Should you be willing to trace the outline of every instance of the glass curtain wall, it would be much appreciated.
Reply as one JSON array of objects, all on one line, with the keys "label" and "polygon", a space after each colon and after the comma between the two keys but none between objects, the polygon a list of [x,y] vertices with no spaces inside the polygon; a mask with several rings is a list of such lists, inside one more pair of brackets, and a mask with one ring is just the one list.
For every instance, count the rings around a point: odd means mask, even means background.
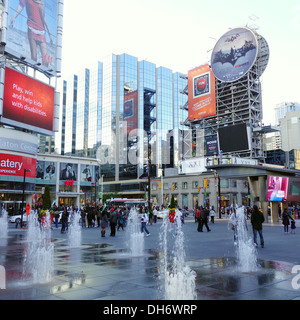
[{"label": "glass curtain wall", "polygon": [[112,181],[118,178],[116,170],[116,115],[117,107],[116,109],[117,86],[117,56],[113,54],[113,55],[106,57],[103,63],[103,85],[102,108],[102,125],[101,148],[100,157],[102,173],[105,177],[105,180]]},{"label": "glass curtain wall", "polygon": [[137,165],[135,157],[132,155],[136,155],[136,130],[138,126],[138,58],[126,54],[122,54],[119,58],[119,94],[117,97],[119,104],[119,123],[117,127],[117,134],[120,138],[118,140],[119,145],[117,149],[118,151],[119,176],[119,180],[137,179]]},{"label": "glass curtain wall", "polygon": [[[148,165],[148,150],[152,166],[156,163],[156,147],[155,149],[156,141],[156,72],[156,65],[147,61],[141,61],[139,64],[139,108],[138,127],[143,133],[139,135],[144,138],[139,140],[139,152],[140,156],[139,163],[139,167],[138,177],[147,176],[149,168]],[[151,154],[148,148],[148,146],[151,150]]]},{"label": "glass curtain wall", "polygon": [[174,116],[173,103],[173,76],[171,70],[160,66],[157,70],[157,99],[156,103],[157,133],[157,151],[158,165],[161,169],[163,167],[165,168],[173,166],[173,138],[172,136]]}]

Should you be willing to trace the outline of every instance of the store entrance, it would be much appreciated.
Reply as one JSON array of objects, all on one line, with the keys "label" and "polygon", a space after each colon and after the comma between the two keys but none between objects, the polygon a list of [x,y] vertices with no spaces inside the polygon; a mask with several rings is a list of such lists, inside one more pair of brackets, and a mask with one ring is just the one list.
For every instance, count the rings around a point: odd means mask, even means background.
[{"label": "store entrance", "polygon": [[15,215],[19,214],[19,210],[21,207],[21,205],[22,201],[1,201],[0,203],[3,208],[7,211],[9,216]]},{"label": "store entrance", "polygon": [[58,205],[62,207],[69,207],[71,206],[76,207],[77,205],[77,200],[76,202],[77,198],[75,197],[59,197],[59,200]]}]

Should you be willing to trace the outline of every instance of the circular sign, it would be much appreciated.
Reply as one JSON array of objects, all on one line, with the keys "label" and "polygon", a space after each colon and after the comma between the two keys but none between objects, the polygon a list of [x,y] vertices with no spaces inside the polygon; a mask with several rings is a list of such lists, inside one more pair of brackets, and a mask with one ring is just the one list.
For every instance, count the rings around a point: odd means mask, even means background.
[{"label": "circular sign", "polygon": [[224,34],[217,42],[213,50],[211,60],[211,67],[214,74],[217,79],[224,82],[232,82],[237,80],[244,76],[252,67],[256,60],[258,52],[258,44],[256,35],[248,28],[235,28]]},{"label": "circular sign", "polygon": [[206,86],[207,82],[206,79],[202,78],[200,78],[197,83],[197,88],[199,91],[203,90]]}]

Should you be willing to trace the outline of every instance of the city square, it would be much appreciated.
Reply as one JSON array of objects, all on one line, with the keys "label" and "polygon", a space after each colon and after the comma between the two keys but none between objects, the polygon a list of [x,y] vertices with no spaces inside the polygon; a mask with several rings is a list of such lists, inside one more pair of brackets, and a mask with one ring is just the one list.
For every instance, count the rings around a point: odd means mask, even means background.
[{"label": "city square", "polygon": [[[300,8],[296,0],[270,5],[257,0],[242,4],[236,0],[210,2],[155,0],[149,2],[138,0],[91,1],[83,6],[80,0],[1,0],[0,8],[0,301],[52,300],[102,301],[103,315],[143,315],[144,310],[134,308],[114,309],[113,301],[189,301],[180,308],[176,303],[160,312],[171,315],[181,311],[186,315],[194,314],[198,301],[219,300],[300,300],[300,245],[298,227],[300,216],[300,108],[298,71],[300,67],[297,54],[299,50]],[[152,304],[147,315],[158,315]]]},{"label": "city square", "polygon": [[[26,229],[15,229],[14,225],[9,226],[7,239],[1,239],[1,265],[5,266],[6,276],[6,289],[0,291],[0,300],[161,300],[165,299],[161,278],[160,262],[163,252],[159,235],[162,231],[162,222],[160,218],[157,223],[147,226],[151,236],[145,238],[145,244],[144,251],[138,256],[132,256],[128,247],[129,233],[127,229],[117,231],[116,237],[110,237],[108,231],[105,238],[100,238],[100,228],[82,228],[82,245],[77,248],[70,247],[68,243],[68,234],[61,234],[60,228],[51,230],[51,240],[54,244],[54,273],[49,283],[32,283],[31,275],[23,275],[24,259],[24,251],[26,247]],[[233,234],[228,219],[216,219],[214,224],[209,223],[211,232],[198,233],[194,217],[190,216],[186,218],[182,228],[184,235],[185,262],[196,274],[195,282],[196,300],[299,300],[300,296],[299,286],[295,286],[297,282],[297,273],[292,273],[293,267],[300,265],[299,254],[299,233],[292,234],[283,232],[282,223],[264,224],[263,231],[265,242],[265,248],[257,247],[257,255],[259,267],[255,272],[239,272],[236,265],[236,249],[233,242]],[[249,220],[246,221],[252,237],[252,229]],[[169,234],[169,241],[174,241],[174,234]],[[171,260],[174,253],[171,249],[168,255]]]}]

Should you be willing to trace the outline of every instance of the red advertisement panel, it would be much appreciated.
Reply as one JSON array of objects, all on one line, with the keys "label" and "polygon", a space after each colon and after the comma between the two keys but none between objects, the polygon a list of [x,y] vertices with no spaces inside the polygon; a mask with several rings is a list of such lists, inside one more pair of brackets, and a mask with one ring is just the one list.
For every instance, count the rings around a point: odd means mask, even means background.
[{"label": "red advertisement panel", "polygon": [[287,195],[289,180],[290,179],[286,177],[282,177],[270,176],[268,178],[267,201],[286,201],[287,199]]},{"label": "red advertisement panel", "polygon": [[35,178],[36,178],[36,159],[32,158],[15,155],[5,154],[0,154],[0,175],[23,177],[24,175],[24,169],[29,170],[31,171],[26,172],[26,177]]},{"label": "red advertisement panel", "polygon": [[215,78],[208,64],[193,69],[188,72],[188,117],[189,121],[215,116],[217,111],[216,108]]},{"label": "red advertisement panel", "polygon": [[138,127],[138,115],[137,117],[138,111],[138,90],[127,93],[124,97],[124,122],[127,122],[127,132],[124,132],[128,134],[130,133],[130,132]]},{"label": "red advertisement panel", "polygon": [[54,88],[27,76],[12,69],[6,67],[5,72],[5,80],[4,89],[2,122],[18,126],[29,128],[34,131],[47,134],[51,134],[53,130],[54,97]]}]

